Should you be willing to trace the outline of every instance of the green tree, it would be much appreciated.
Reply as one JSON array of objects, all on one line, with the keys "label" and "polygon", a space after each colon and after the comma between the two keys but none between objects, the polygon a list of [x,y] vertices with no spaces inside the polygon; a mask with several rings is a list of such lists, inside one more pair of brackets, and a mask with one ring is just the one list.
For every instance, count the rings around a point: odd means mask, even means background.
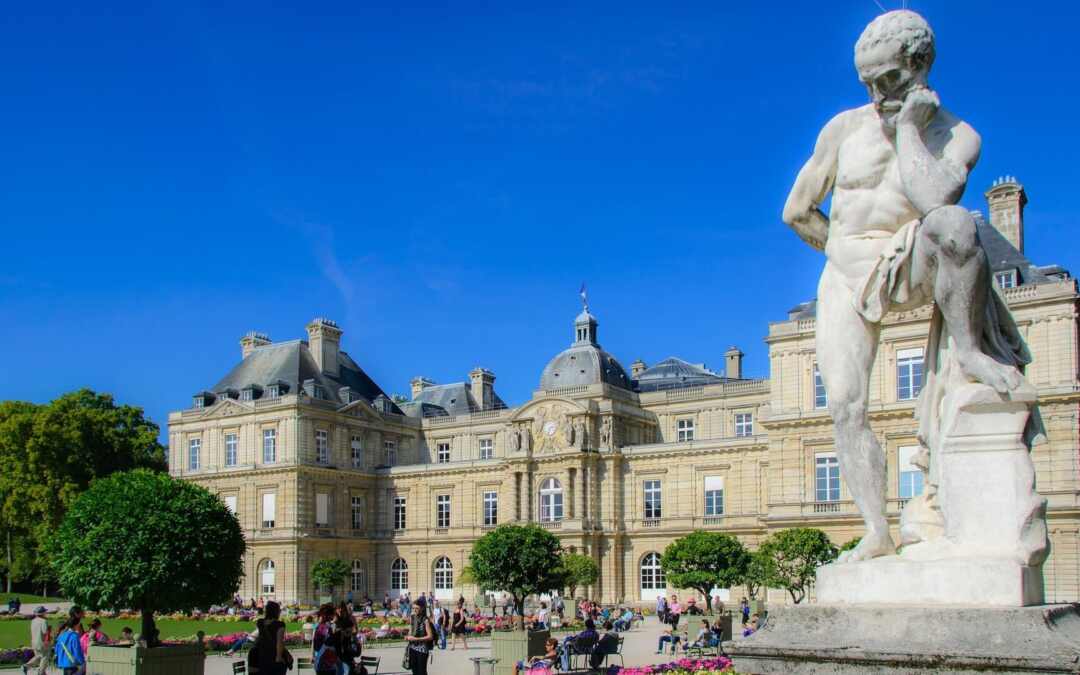
[{"label": "green tree", "polygon": [[861,541],[861,536],[852,539],[847,542],[840,547],[839,552],[842,553],[854,549]]},{"label": "green tree", "polygon": [[720,532],[707,532],[698,530],[676,540],[667,546],[661,558],[661,566],[668,582],[677,588],[693,588],[704,595],[708,612],[712,611],[711,589],[716,588],[728,588],[743,582],[749,557],[745,547],[734,537]]},{"label": "green tree", "polygon": [[600,571],[597,563],[591,556],[565,551],[561,557],[561,564],[565,579],[565,585],[568,589],[570,598],[573,598],[578,587],[585,587],[595,584],[598,580]]},{"label": "green tree", "polygon": [[743,581],[747,589],[749,599],[754,600],[758,592],[769,583],[771,571],[770,559],[760,549],[749,553],[748,563],[745,571],[745,575]]},{"label": "green tree", "polygon": [[9,532],[14,549],[13,562],[20,556],[16,549],[22,541],[24,565],[8,567],[9,577],[47,579],[52,570],[47,563],[48,552],[47,540],[60,524],[68,507],[96,478],[136,468],[165,469],[164,448],[158,443],[159,427],[144,417],[142,408],[116,404],[111,396],[84,389],[66,394],[46,405],[12,401],[0,403],[0,526],[3,530],[3,545],[7,546]]},{"label": "green tree", "polygon": [[72,504],[51,543],[56,552],[51,562],[65,597],[92,610],[134,609],[142,613],[142,636],[151,645],[157,644],[154,612],[189,611],[227,601],[239,587],[245,543],[238,520],[219,498],[200,486],[146,470],[136,470],[98,479]]},{"label": "green tree", "polygon": [[351,569],[350,564],[344,560],[337,558],[320,559],[312,565],[311,577],[317,588],[328,590],[332,596],[334,588],[343,585]]},{"label": "green tree", "polygon": [[474,543],[469,562],[472,578],[482,591],[505,591],[511,595],[519,618],[524,626],[524,600],[528,595],[545,593],[564,587],[564,573],[561,566],[561,548],[558,538],[545,529],[535,525],[501,525],[483,536]]},{"label": "green tree", "polygon": [[815,580],[817,568],[836,559],[838,551],[823,531],[815,528],[791,528],[774,533],[762,543],[759,550],[766,559],[768,565],[767,586],[786,589],[795,604],[800,603]]}]

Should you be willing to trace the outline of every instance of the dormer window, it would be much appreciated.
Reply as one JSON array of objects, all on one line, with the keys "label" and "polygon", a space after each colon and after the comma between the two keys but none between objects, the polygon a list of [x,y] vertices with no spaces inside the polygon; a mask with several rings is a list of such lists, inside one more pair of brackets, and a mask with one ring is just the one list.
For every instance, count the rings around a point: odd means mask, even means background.
[{"label": "dormer window", "polygon": [[193,397],[193,402],[192,407],[195,409],[202,409],[213,404],[214,400],[214,395],[208,392],[204,391],[197,394]]},{"label": "dormer window", "polygon": [[1013,269],[996,272],[994,274],[994,279],[998,286],[1002,289],[1012,288],[1017,286],[1017,271]]},{"label": "dormer window", "polygon": [[273,383],[266,386],[265,397],[271,399],[276,399],[281,397],[285,391],[285,387],[280,383]]}]

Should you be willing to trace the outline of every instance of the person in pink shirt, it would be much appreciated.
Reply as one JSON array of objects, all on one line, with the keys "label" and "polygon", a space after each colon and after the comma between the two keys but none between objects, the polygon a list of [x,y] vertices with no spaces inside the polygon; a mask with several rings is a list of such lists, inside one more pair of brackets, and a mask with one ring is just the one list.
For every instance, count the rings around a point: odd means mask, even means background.
[{"label": "person in pink shirt", "polygon": [[88,650],[91,644],[106,644],[109,638],[100,630],[102,623],[100,619],[96,618],[91,623],[89,629],[80,636],[80,643],[84,656],[88,655]]},{"label": "person in pink shirt", "polygon": [[670,623],[673,628],[677,628],[682,611],[682,606],[679,602],[677,595],[672,595],[672,599],[669,605],[669,611]]}]

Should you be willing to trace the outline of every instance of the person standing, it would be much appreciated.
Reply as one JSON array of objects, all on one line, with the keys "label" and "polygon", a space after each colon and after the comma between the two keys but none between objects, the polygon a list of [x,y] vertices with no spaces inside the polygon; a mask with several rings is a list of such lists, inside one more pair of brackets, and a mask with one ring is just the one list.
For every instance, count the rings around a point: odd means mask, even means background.
[{"label": "person standing", "polygon": [[80,642],[80,636],[82,632],[81,618],[73,612],[72,617],[65,624],[63,631],[57,637],[54,649],[56,656],[57,666],[63,671],[64,675],[79,675],[85,671],[85,659]]},{"label": "person standing", "polygon": [[448,611],[440,605],[439,600],[433,600],[433,623],[437,633],[439,646],[441,650],[446,650],[447,635],[450,623]]},{"label": "person standing", "polygon": [[452,635],[451,650],[455,649],[459,635],[465,650],[468,650],[467,640],[465,636],[467,622],[463,598],[458,603],[451,620],[451,631]]},{"label": "person standing", "polygon": [[740,607],[741,621],[744,626],[749,620],[750,614],[750,606],[746,597],[743,597],[740,602]]},{"label": "person standing", "polygon": [[30,630],[33,655],[29,661],[21,667],[24,675],[34,672],[38,675],[46,675],[52,639],[52,633],[45,616],[48,610],[43,606],[38,606],[34,613],[34,618],[31,622]]},{"label": "person standing", "polygon": [[264,617],[257,622],[258,634],[255,647],[259,675],[284,675],[291,664],[291,657],[285,647],[285,625],[280,619],[280,605],[274,601],[265,602]]},{"label": "person standing", "polygon": [[656,611],[659,621],[663,624],[668,623],[668,606],[666,598],[664,595],[658,595],[656,602]]},{"label": "person standing", "polygon": [[418,602],[413,605],[410,633],[405,637],[407,642],[406,655],[407,665],[412,675],[427,675],[428,658],[434,641],[435,635],[434,627],[431,620],[427,616],[426,607]]},{"label": "person standing", "polygon": [[682,612],[682,607],[677,596],[673,594],[672,599],[669,605],[669,622],[675,630],[676,628],[677,630]]}]

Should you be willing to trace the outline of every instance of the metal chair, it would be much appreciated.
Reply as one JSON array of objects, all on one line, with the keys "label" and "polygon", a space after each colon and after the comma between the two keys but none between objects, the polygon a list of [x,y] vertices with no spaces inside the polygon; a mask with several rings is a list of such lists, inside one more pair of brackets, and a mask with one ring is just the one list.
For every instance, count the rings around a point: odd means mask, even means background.
[{"label": "metal chair", "polygon": [[247,670],[246,661],[236,661],[232,663],[232,671],[233,675],[247,675]]},{"label": "metal chair", "polygon": [[368,656],[361,656],[360,661],[360,665],[367,670],[368,675],[377,675],[380,663],[380,657]]},{"label": "metal chair", "polygon": [[623,651],[624,637],[620,636],[618,639],[617,649],[613,652],[606,652],[604,655],[603,665],[605,668],[608,664],[608,659],[617,656],[620,660],[620,666],[625,668],[622,651]]},{"label": "metal chair", "polygon": [[572,641],[568,646],[570,650],[569,661],[572,670],[578,670],[577,663],[579,657],[583,658],[585,669],[587,669],[589,664],[589,659],[598,640],[597,636],[589,636],[587,637],[579,637]]},{"label": "metal chair", "polygon": [[313,658],[309,657],[298,657],[296,660],[296,667],[297,673],[305,671],[315,672],[315,668]]}]

